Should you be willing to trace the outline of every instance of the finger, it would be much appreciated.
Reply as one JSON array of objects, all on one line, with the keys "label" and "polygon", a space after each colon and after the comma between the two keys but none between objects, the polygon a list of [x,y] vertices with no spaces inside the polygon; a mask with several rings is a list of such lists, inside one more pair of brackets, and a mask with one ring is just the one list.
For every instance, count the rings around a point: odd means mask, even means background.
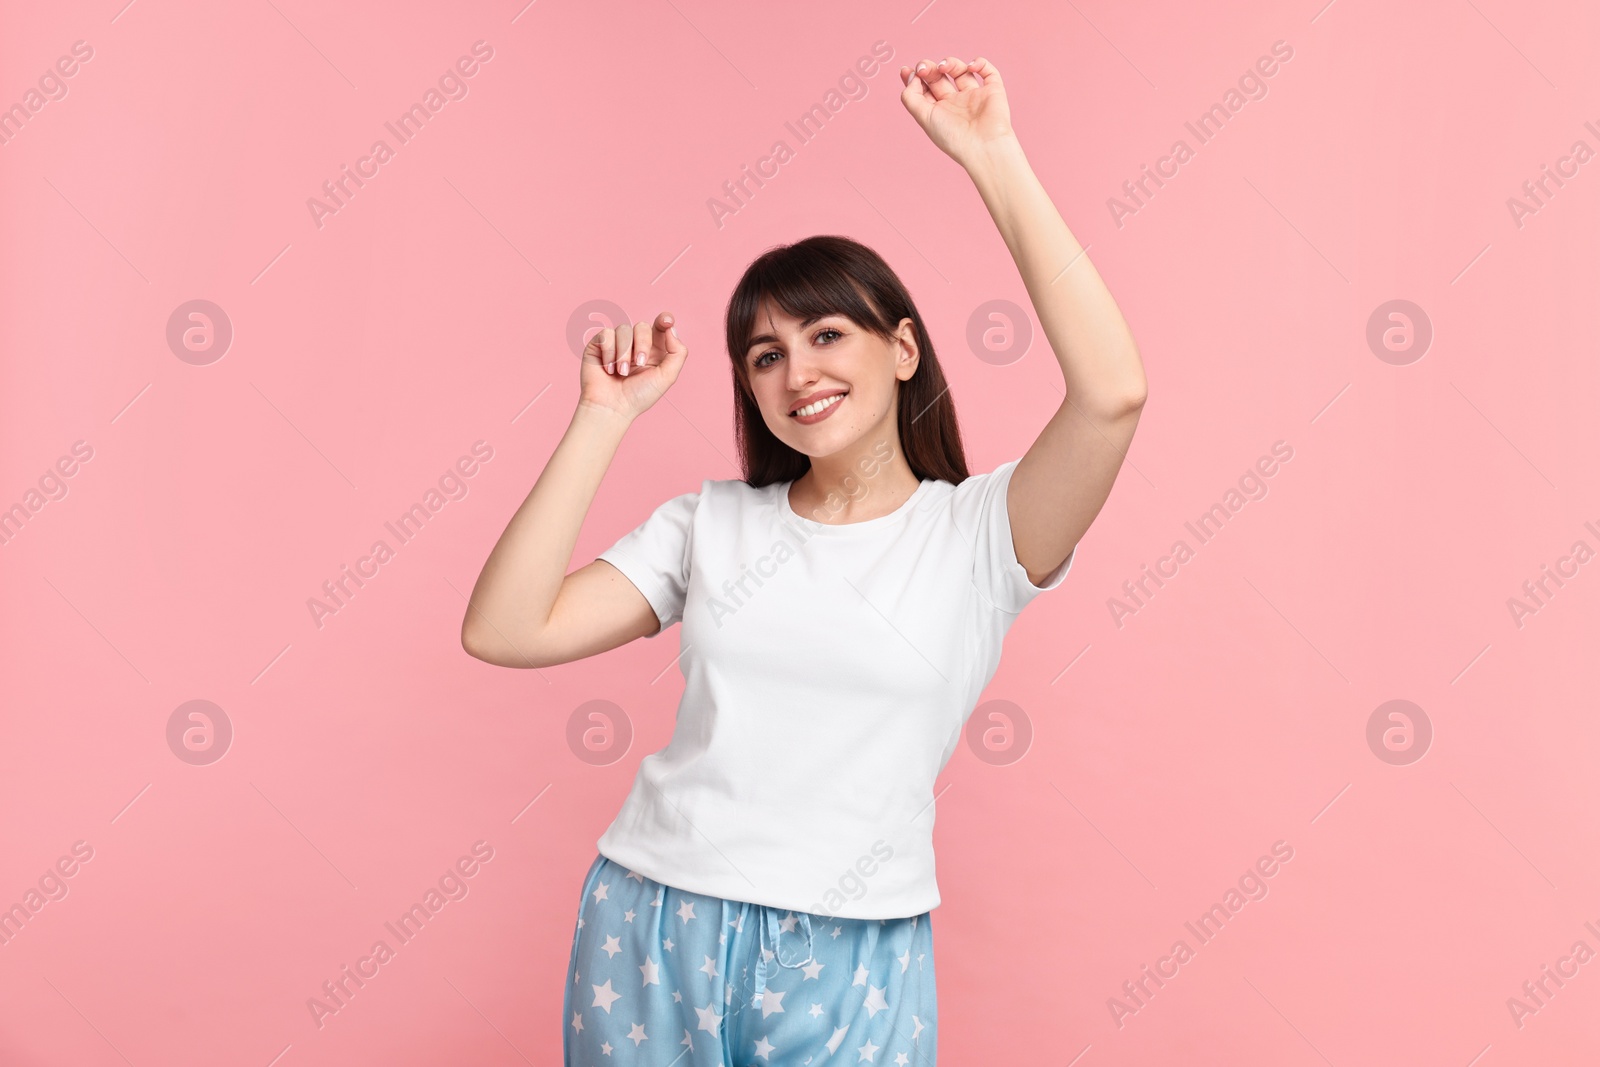
[{"label": "finger", "polygon": [[955,90],[938,66],[936,61],[920,61],[917,67],[917,72],[925,88],[935,101],[941,101],[953,94]]},{"label": "finger", "polygon": [[900,95],[900,99],[909,112],[921,122],[925,123],[934,102],[927,89],[925,82],[914,68],[905,68],[907,84]]},{"label": "finger", "polygon": [[607,372],[611,371],[614,360],[614,337],[610,328],[602,327],[592,336],[585,349],[585,353],[593,355]]},{"label": "finger", "polygon": [[633,348],[633,325],[629,322],[624,321],[616,327],[615,357],[617,373],[626,375]]},{"label": "finger", "polygon": [[632,325],[631,347],[628,359],[623,362],[623,373],[626,375],[647,365],[648,350],[651,340],[650,324],[642,320]]},{"label": "finger", "polygon": [[668,324],[666,331],[662,336],[664,347],[664,354],[660,361],[661,370],[669,381],[675,380],[679,371],[687,356],[687,346],[678,333],[675,320],[669,313],[664,313],[657,321],[659,325],[664,319]]},{"label": "finger", "polygon": [[969,71],[978,75],[982,78],[983,84],[1000,84],[1001,76],[997,69],[983,57],[976,57],[969,66]]},{"label": "finger", "polygon": [[969,65],[958,57],[952,56],[941,62],[941,66],[953,80],[957,90],[961,90],[978,87],[979,83],[978,78],[971,73]]},{"label": "finger", "polygon": [[672,313],[663,311],[654,320],[649,354],[654,357],[654,363],[659,364],[672,343],[677,339],[673,331],[675,320]]}]

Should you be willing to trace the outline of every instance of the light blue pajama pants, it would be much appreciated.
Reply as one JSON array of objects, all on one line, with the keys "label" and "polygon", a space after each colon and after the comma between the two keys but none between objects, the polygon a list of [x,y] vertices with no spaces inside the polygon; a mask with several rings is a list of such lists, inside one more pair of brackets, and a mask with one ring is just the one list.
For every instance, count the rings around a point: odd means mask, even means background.
[{"label": "light blue pajama pants", "polygon": [[774,908],[683,891],[654,881],[598,855],[585,879],[562,1006],[565,1067],[796,1067],[866,1063],[899,1067],[934,1067],[937,1021],[930,913],[899,919],[844,919]]}]

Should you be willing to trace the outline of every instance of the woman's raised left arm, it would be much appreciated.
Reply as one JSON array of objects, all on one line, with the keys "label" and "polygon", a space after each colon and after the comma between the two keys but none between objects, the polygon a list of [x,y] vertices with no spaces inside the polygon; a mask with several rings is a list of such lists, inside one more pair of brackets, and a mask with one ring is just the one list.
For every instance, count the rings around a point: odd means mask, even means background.
[{"label": "woman's raised left arm", "polygon": [[1105,504],[1134,433],[1147,395],[1145,373],[1135,341],[1108,289],[1035,175],[1012,128],[1000,73],[987,60],[950,58],[901,68],[903,103],[938,147],[964,167],[988,208],[1018,268],[1043,331],[1064,373],[1065,399],[1017,465],[1011,479],[1008,507],[1016,556],[1036,584],[1066,559]]}]

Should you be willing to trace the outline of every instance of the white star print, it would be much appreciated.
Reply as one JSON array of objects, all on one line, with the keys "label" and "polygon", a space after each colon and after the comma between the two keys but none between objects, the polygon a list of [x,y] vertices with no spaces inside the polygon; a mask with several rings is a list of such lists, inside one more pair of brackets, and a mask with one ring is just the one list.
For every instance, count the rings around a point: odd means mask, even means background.
[{"label": "white star print", "polygon": [[774,1013],[783,1013],[782,1001],[786,993],[768,989],[763,992],[760,1004],[764,1019]]},{"label": "white star print", "polygon": [[657,964],[651,959],[647,957],[646,963],[639,967],[642,973],[642,987],[651,984],[660,984],[659,979],[659,969]]},{"label": "white star print", "polygon": [[643,876],[630,870],[627,873],[626,877],[640,882],[642,884],[644,880]]},{"label": "white star print", "polygon": [[675,945],[670,937],[663,940],[663,946],[666,951],[672,951]]},{"label": "white star print", "polygon": [[918,1017],[914,1015],[912,1016],[915,1028],[911,1040],[916,1041],[921,1031],[925,1028]]},{"label": "white star print", "polygon": [[608,890],[608,883],[600,883],[599,886],[592,895],[596,902],[603,899],[609,899],[607,892]]},{"label": "white star print", "polygon": [[768,1041],[764,1035],[758,1041],[754,1047],[754,1055],[770,1060],[770,1054],[776,1049]]},{"label": "white star print", "polygon": [[874,1017],[878,1011],[887,1009],[888,1005],[885,998],[886,987],[869,986],[869,992],[863,1005],[868,1012],[869,1018]]},{"label": "white star print", "polygon": [[736,932],[743,933],[742,923],[743,925],[744,914],[741,912],[735,919],[728,924],[736,930]]},{"label": "white star print", "polygon": [[684,1039],[679,1043],[688,1046],[688,1050],[692,1052],[694,1047],[693,1044],[693,1040],[689,1030],[685,1029],[684,1034]]},{"label": "white star print", "polygon": [[819,978],[820,972],[825,965],[819,961],[814,960],[801,968],[805,975],[805,980],[815,979]]},{"label": "white star print", "polygon": [[784,932],[794,932],[799,920],[791,911],[779,923],[780,929]]},{"label": "white star print", "polygon": [[627,1036],[629,1040],[633,1040],[637,1048],[647,1037],[644,1032],[643,1024],[638,1023],[634,1023],[630,1032]]},{"label": "white star print", "polygon": [[866,1042],[857,1049],[860,1058],[857,1062],[874,1062],[875,1053],[879,1050],[868,1038]]},{"label": "white star print", "polygon": [[813,1003],[811,1008],[808,1013],[814,1017],[822,1015],[823,1011],[819,1003]]},{"label": "white star print", "polygon": [[903,975],[909,967],[909,965],[911,954],[909,947],[901,957],[898,957],[898,961],[901,965]]},{"label": "white star print", "polygon": [[636,915],[636,914],[631,908],[625,912],[624,921],[627,922],[632,923]]},{"label": "white star print", "polygon": [[682,1003],[682,995],[680,991],[675,990],[672,995],[675,1003]]},{"label": "white star print", "polygon": [[603,1054],[609,1056],[611,1053],[613,1048],[608,1041],[602,1043],[602,1050]]},{"label": "white star print", "polygon": [[702,1029],[716,1034],[723,1017],[714,1011],[714,1004],[709,1003],[705,1008],[695,1008],[699,1020],[698,1029]]},{"label": "white star print", "polygon": [[621,949],[617,936],[608,936],[605,940],[602,946],[602,951],[606,952],[612,959]]},{"label": "white star print", "polygon": [[867,968],[862,964],[858,964],[852,983],[852,985],[865,985],[869,976]]},{"label": "white star print", "polygon": [[611,989],[611,980],[607,979],[604,985],[596,985],[592,986],[595,996],[594,1006],[603,1008],[609,1015],[613,1003],[622,996]]},{"label": "white star print", "polygon": [[910,1063],[907,1055],[903,1052],[896,1054],[895,1063],[898,1067],[905,1067]]},{"label": "white star print", "polygon": [[825,1044],[830,1053],[836,1052],[843,1038],[847,1032],[848,1027],[838,1027],[830,1038]]},{"label": "white star print", "polygon": [[583,1024],[579,1013],[574,1013],[572,1023],[574,1029],[581,1032],[583,1029]]},{"label": "white star print", "polygon": [[694,913],[694,905],[691,901],[684,900],[677,911],[680,919],[686,923],[690,920],[696,917]]},{"label": "white star print", "polygon": [[663,901],[662,898],[664,894],[664,888],[659,889],[655,899],[651,901],[650,906],[655,907],[662,906]]},{"label": "white star print", "polygon": [[830,935],[832,938],[837,939],[842,933],[842,928],[836,925],[833,929]]},{"label": "white star print", "polygon": [[719,976],[715,962],[710,956],[704,956],[705,963],[697,969],[706,973],[711,978],[715,978]]}]

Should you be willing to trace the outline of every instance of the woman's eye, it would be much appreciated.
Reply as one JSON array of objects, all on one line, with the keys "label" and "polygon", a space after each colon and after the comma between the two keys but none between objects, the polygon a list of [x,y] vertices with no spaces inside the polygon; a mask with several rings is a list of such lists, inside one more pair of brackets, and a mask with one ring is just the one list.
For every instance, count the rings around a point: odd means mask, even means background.
[{"label": "woman's eye", "polygon": [[[769,356],[776,356],[780,354],[777,350],[770,350],[763,353],[754,360],[752,365],[758,368],[763,368],[770,365],[770,363],[763,362]],[[816,336],[818,340],[829,334],[835,335],[837,337],[842,337],[842,332],[836,329],[830,328],[826,328],[818,332]]]}]

